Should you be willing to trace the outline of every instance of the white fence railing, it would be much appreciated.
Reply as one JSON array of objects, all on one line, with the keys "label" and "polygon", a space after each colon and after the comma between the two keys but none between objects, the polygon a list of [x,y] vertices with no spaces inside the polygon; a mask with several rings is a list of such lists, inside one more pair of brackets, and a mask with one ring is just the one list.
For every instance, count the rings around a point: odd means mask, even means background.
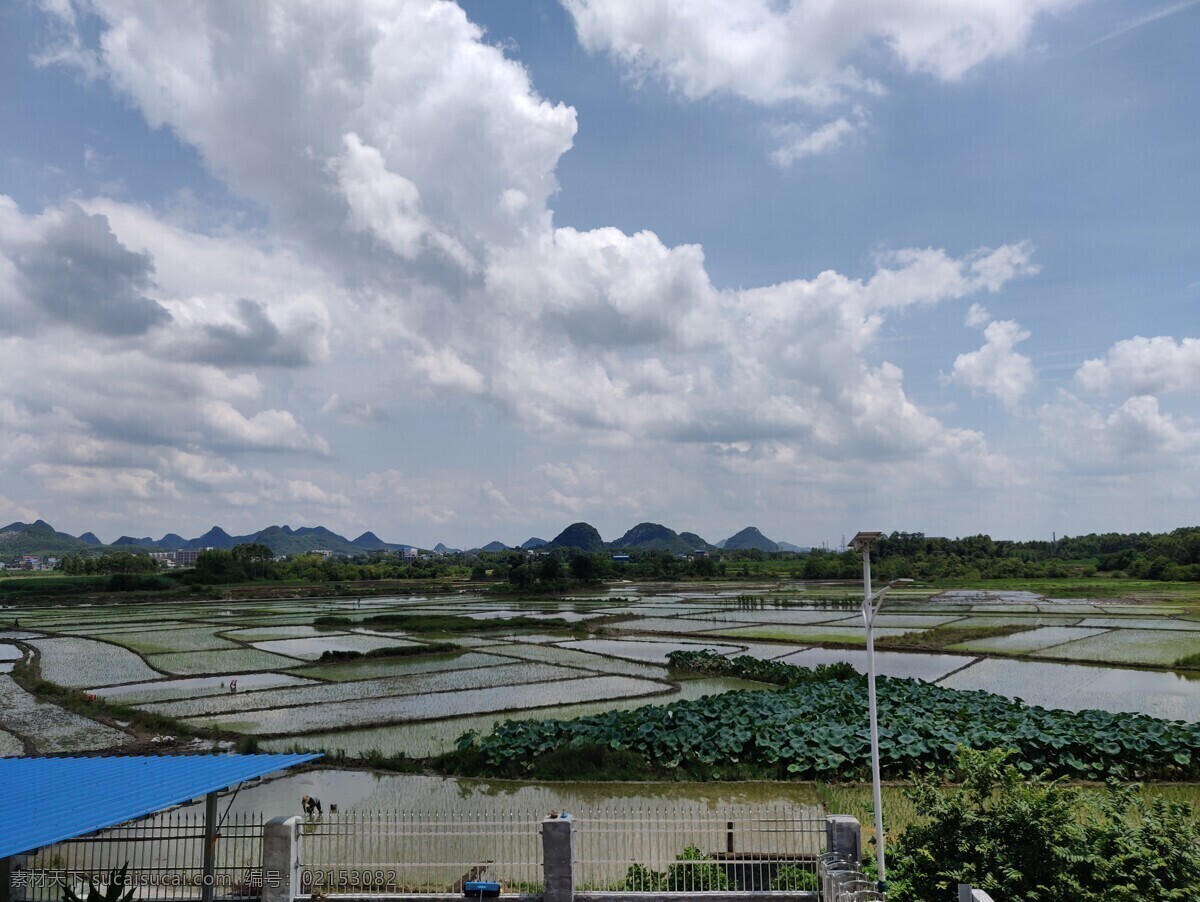
[{"label": "white fence railing", "polygon": [[[324,896],[462,894],[467,881],[495,881],[505,894],[561,896],[563,886],[599,897],[626,892],[790,893],[799,898],[817,898],[819,861],[827,845],[856,859],[860,836],[853,818],[827,818],[818,809],[790,804],[715,807],[666,803],[659,808],[595,806],[567,817],[519,809],[472,813],[330,812],[311,818],[278,818],[268,822],[258,812],[223,816],[211,852],[216,865],[210,891],[214,900],[277,902]],[[59,902],[67,885],[85,897],[89,879],[108,885],[111,872],[127,866],[127,881],[137,902],[192,902],[206,896],[202,869],[206,851],[203,810],[179,809],[45,848],[22,858],[13,876],[11,898],[32,902]]]},{"label": "white fence railing", "polygon": [[819,809],[781,804],[715,808],[683,817],[669,806],[656,809],[593,808],[580,812],[575,822],[575,878],[578,889],[620,891],[797,891],[816,889],[816,861],[825,844],[825,816]]},{"label": "white fence railing", "polygon": [[835,852],[821,855],[818,869],[821,891],[821,899],[825,902],[876,902],[876,900],[886,900],[886,893],[878,889],[878,884],[861,871],[859,863]]},{"label": "white fence railing", "polygon": [[542,881],[541,846],[539,832],[541,813],[498,811],[478,817],[449,812],[437,813],[368,812],[328,815],[301,825],[301,892],[306,894],[462,892],[464,882],[476,880],[498,881],[510,892],[538,892]]}]

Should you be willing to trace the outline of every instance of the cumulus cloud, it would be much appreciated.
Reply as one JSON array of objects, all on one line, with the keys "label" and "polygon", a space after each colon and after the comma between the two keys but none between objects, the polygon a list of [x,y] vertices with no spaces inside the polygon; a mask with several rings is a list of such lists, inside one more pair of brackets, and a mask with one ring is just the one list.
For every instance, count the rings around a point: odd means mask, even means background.
[{"label": "cumulus cloud", "polygon": [[[745,0],[735,3],[714,0],[680,3],[663,0],[560,0],[573,18],[579,42],[588,52],[609,54],[635,82],[654,77],[689,101],[715,95],[732,95],[766,107],[796,102],[819,110],[885,92],[881,78],[870,75],[898,62],[908,73],[920,73],[953,82],[984,62],[1019,54],[1028,44],[1039,17],[1073,6],[1078,0],[909,0],[903,3],[856,0],[827,3],[816,0]],[[835,150],[862,129],[864,121],[860,110],[814,128],[788,125],[771,159],[784,166],[809,155]],[[887,60],[873,59],[877,47],[887,48]]]},{"label": "cumulus cloud", "polygon": [[148,255],[131,251],[117,239],[106,216],[87,214],[78,204],[68,201],[31,220],[23,217],[9,197],[0,198],[0,254],[4,259],[16,296],[9,302],[24,301],[29,314],[7,317],[9,331],[23,331],[32,319],[107,336],[138,335],[169,321],[171,317],[161,304],[146,295],[153,287],[154,266]]},{"label": "cumulus cloud", "polygon": [[321,412],[335,417],[347,423],[362,425],[376,424],[385,422],[389,419],[387,411],[377,406],[344,398],[337,393],[332,393],[321,408]]},{"label": "cumulus cloud", "polygon": [[219,366],[238,367],[274,366],[295,367],[312,363],[323,355],[323,337],[320,324],[315,322],[305,323],[285,334],[271,318],[265,305],[255,300],[239,298],[231,311],[233,320],[201,323],[192,335],[172,343],[173,350],[185,359]]},{"label": "cumulus cloud", "polygon": [[973,303],[970,307],[967,315],[964,321],[965,325],[972,328],[984,328],[993,319],[985,307],[977,303]]},{"label": "cumulus cloud", "polygon": [[1075,383],[1085,392],[1101,394],[1105,393],[1154,395],[1167,392],[1194,391],[1200,387],[1200,339],[1186,338],[1179,340],[1166,336],[1147,338],[1139,336],[1115,343],[1103,357],[1086,360],[1075,373]]},{"label": "cumulus cloud", "polygon": [[1157,398],[1143,395],[1133,396],[1106,411],[1064,391],[1058,400],[1043,407],[1040,413],[1043,438],[1064,467],[1072,471],[1112,475],[1123,478],[1140,473],[1153,473],[1165,479],[1179,479],[1184,471],[1194,470],[1193,458],[1200,447],[1200,423],[1173,415],[1160,409]]},{"label": "cumulus cloud", "polygon": [[[1025,241],[954,254],[942,248],[902,248],[879,254],[869,272],[859,277],[831,271],[760,287],[727,290],[712,285],[699,245],[668,245],[652,232],[554,227],[551,208],[557,162],[574,140],[575,111],[539,96],[524,68],[490,45],[454,4],[426,2],[195,4],[168,10],[148,0],[91,0],[100,37],[76,45],[80,54],[154,126],[168,127],[235,191],[263,205],[265,226],[199,229],[142,206],[95,198],[33,216],[0,215],[0,243],[68,217],[85,225],[115,262],[122,303],[161,316],[117,336],[104,355],[81,354],[43,384],[31,375],[11,387],[9,396],[27,412],[18,434],[93,435],[106,465],[136,473],[164,466],[172,486],[200,486],[239,506],[265,496],[243,482],[261,479],[276,503],[321,504],[386,498],[432,523],[448,523],[483,500],[499,510],[541,498],[557,512],[593,502],[638,509],[637,489],[627,481],[573,485],[547,471],[541,494],[470,479],[468,491],[426,485],[377,464],[343,486],[310,474],[263,478],[261,468],[222,470],[216,456],[270,453],[326,459],[345,448],[313,430],[309,410],[366,426],[384,419],[362,390],[440,400],[478,398],[526,432],[609,449],[684,448],[722,461],[737,446],[739,465],[768,468],[806,460],[816,472],[867,459],[1006,479],[1003,458],[977,433],[948,426],[909,397],[901,369],[885,359],[878,339],[886,323],[919,308],[960,301],[1038,271]],[[730,39],[743,48],[716,47],[708,76],[684,56],[664,69],[647,49],[646,64],[690,97],[729,90],[765,104],[790,99],[819,105],[873,87],[845,63],[867,42],[885,40],[905,65],[951,78],[979,62],[1017,49],[1041,6],[1027,1],[1002,14],[987,4],[954,5],[955,32],[923,12],[890,13],[871,28],[834,15],[791,7],[721,4],[714,15],[740,17]],[[593,25],[634,36],[645,23],[620,18],[633,7],[571,6],[586,45]],[[837,128],[824,138],[795,135],[799,155],[837,141]],[[668,31],[693,16],[684,5],[661,8]],[[783,15],[802,43],[788,46],[772,30]],[[1007,345],[1010,370],[1019,336],[996,334],[989,345]],[[74,424],[48,420],[59,398]],[[1010,398],[1021,378],[991,381]],[[701,45],[714,25],[695,20]],[[742,67],[739,55],[757,56],[759,66]]]},{"label": "cumulus cloud", "polygon": [[1031,359],[1015,350],[1016,345],[1030,337],[1030,333],[1013,320],[990,321],[987,312],[977,304],[970,308],[966,321],[967,325],[984,328],[985,344],[978,350],[960,354],[955,360],[949,380],[970,389],[973,394],[983,394],[995,396],[1007,409],[1015,408],[1036,382],[1036,373]]},{"label": "cumulus cloud", "polygon": [[692,99],[719,92],[735,94],[756,103],[769,104],[796,99],[815,105],[831,103],[850,90],[879,89],[849,62],[874,43],[884,44],[909,72],[924,72],[944,80],[956,80],[978,64],[1023,50],[1040,15],[1073,6],[1076,0],[915,0],[901,4],[882,4],[874,0],[848,0],[835,4],[796,0],[779,3],[756,0],[733,4],[713,1],[674,4],[668,0],[561,0],[573,17],[580,42],[588,51],[609,53],[637,76],[653,75],[664,79],[671,88]]}]

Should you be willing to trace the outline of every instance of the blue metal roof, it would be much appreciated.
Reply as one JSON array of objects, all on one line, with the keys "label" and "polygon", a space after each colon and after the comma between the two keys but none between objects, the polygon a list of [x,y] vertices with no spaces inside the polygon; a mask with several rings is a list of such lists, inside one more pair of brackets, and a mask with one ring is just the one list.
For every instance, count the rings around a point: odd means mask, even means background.
[{"label": "blue metal roof", "polygon": [[248,780],[319,758],[321,754],[284,754],[232,755],[0,758],[0,785],[5,789],[0,809],[0,859],[128,821]]}]

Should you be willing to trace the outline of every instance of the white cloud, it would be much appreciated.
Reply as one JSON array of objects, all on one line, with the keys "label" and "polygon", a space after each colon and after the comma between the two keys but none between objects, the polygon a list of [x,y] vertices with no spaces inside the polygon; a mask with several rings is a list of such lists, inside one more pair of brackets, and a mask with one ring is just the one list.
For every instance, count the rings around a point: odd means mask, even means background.
[{"label": "white cloud", "polygon": [[1154,395],[1169,392],[1200,390],[1200,339],[1186,338],[1179,340],[1166,336],[1147,338],[1139,336],[1115,343],[1103,357],[1086,360],[1075,373],[1075,383],[1085,392],[1101,394],[1105,393]]},{"label": "white cloud", "polygon": [[807,157],[837,150],[862,133],[867,122],[862,103],[882,94],[896,67],[953,83],[983,63],[1017,55],[1027,48],[1039,18],[1076,5],[1080,0],[912,0],[901,3],[875,0],[689,0],[559,0],[573,18],[578,39],[587,52],[608,54],[636,84],[653,77],[687,100],[727,94],[766,107],[804,106],[822,112],[842,105],[848,111],[815,127],[793,123],[774,128],[778,146],[769,154],[775,164],[784,168]]},{"label": "white cloud", "polygon": [[18,504],[3,496],[0,496],[0,524],[6,524],[12,522],[32,522],[38,519],[37,511],[33,508]]},{"label": "white cloud", "polygon": [[972,328],[983,328],[992,320],[991,316],[987,309],[977,303],[973,303],[970,307],[967,315],[964,321],[965,325]]},{"label": "white cloud", "polygon": [[656,76],[690,100],[718,93],[733,94],[762,105],[794,100],[821,107],[841,100],[849,93],[880,90],[878,84],[855,68],[854,62],[875,45],[886,46],[905,69],[952,81],[986,61],[1013,55],[1025,49],[1039,16],[1075,5],[1076,0],[912,0],[904,3],[882,3],[877,0],[842,0],[836,4],[807,0],[723,2],[716,0],[676,3],[665,0],[561,0],[573,17],[580,42],[590,52],[608,52],[635,77]]},{"label": "white cloud", "polygon": [[780,144],[770,155],[771,160],[777,165],[785,168],[804,158],[834,151],[842,147],[866,127],[866,117],[858,107],[850,118],[843,116],[811,129],[795,123],[789,123],[774,129],[774,136]]},{"label": "white cloud", "polygon": [[315,506],[323,508],[347,508],[351,506],[351,501],[344,494],[327,491],[309,480],[287,480],[286,485],[286,494],[287,500],[299,503],[308,506]]},{"label": "white cloud", "polygon": [[333,162],[339,184],[349,208],[348,220],[353,228],[371,233],[402,258],[413,260],[429,248],[444,254],[464,269],[470,271],[477,269],[476,261],[456,240],[435,228],[422,212],[419,189],[411,180],[388,170],[382,154],[376,148],[364,145],[355,133],[345,135],[345,154]]},{"label": "white cloud", "polygon": [[[169,9],[143,0],[92,0],[101,35],[91,62],[155,126],[168,127],[235,191],[263,205],[263,226],[206,221],[177,206],[165,213],[100,197],[77,202],[80,215],[106,227],[105,244],[130,271],[126,294],[158,304],[170,320],[125,331],[48,369],[34,343],[14,335],[13,369],[29,368],[5,390],[21,411],[9,446],[52,455],[51,466],[159,473],[178,491],[208,492],[228,506],[389,505],[429,524],[448,524],[483,510],[580,511],[590,503],[641,514],[648,507],[646,482],[667,479],[661,462],[632,473],[590,477],[577,456],[565,462],[575,480],[546,470],[543,485],[519,487],[467,473],[406,476],[363,451],[339,482],[331,460],[358,453],[336,432],[319,432],[324,416],[383,431],[381,398],[418,399],[432,408],[469,397],[536,437],[635,457],[643,446],[685,455],[697,468],[748,467],[778,477],[802,465],[823,480],[865,461],[883,462],[906,480],[927,467],[996,485],[1009,478],[1004,458],[976,432],[948,426],[914,401],[878,338],[886,325],[919,308],[959,301],[1038,271],[1025,241],[955,255],[942,248],[903,248],[881,254],[863,278],[830,271],[757,288],[718,290],[697,244],[668,245],[651,231],[554,228],[550,207],[557,163],[575,134],[575,110],[540,97],[522,66],[504,57],[453,4],[425,2],[195,4]],[[714,45],[707,77],[682,55],[667,73],[688,96],[729,90],[763,103],[799,98],[820,106],[842,94],[873,90],[846,62],[868,42],[886,39],[906,65],[952,78],[959,69],[929,12],[888,14],[877,28],[814,12],[810,28],[776,6],[722,5],[714,15],[742,17],[741,49]],[[953,9],[970,66],[1019,46],[1040,5],[1006,17],[982,1],[977,15],[962,1]],[[14,265],[2,248],[35,232],[38,220],[9,205],[0,216],[0,268]],[[794,137],[794,155],[830,148],[850,134],[838,128]],[[666,12],[666,25],[701,29],[694,39],[708,47],[716,32],[681,5]],[[784,14],[803,42],[787,46],[771,29]],[[624,6],[606,12],[576,3],[574,14],[619,17]],[[1020,382],[993,376],[994,390],[1012,397]],[[315,471],[283,474],[280,461],[302,460]],[[738,68],[743,54],[758,55],[753,71]],[[17,283],[0,277],[0,299]],[[704,491],[700,477],[680,489]]]},{"label": "white cloud", "polygon": [[25,469],[26,474],[51,489],[55,494],[101,500],[117,495],[138,500],[163,499],[179,499],[181,495],[173,482],[152,470],[136,468],[102,468],[42,463],[33,463]]},{"label": "white cloud", "polygon": [[[1037,380],[1031,359],[1015,350],[1016,344],[1030,337],[1030,333],[1013,320],[988,322],[984,330],[985,343],[979,350],[961,354],[956,358],[949,380],[967,388],[976,394],[987,394],[996,397],[1009,409],[1015,408]],[[968,315],[968,322],[979,323],[985,314],[975,304]]]},{"label": "white cloud", "polygon": [[1194,461],[1196,452],[1200,450],[1200,423],[1163,412],[1156,398],[1143,395],[1134,396],[1106,411],[1062,391],[1060,398],[1040,411],[1043,438],[1066,470],[1075,473],[1098,473],[1125,479],[1144,473],[1163,480],[1191,479],[1182,474],[1196,470]]},{"label": "white cloud", "polygon": [[216,446],[242,450],[299,451],[328,454],[329,446],[325,439],[308,433],[290,411],[275,409],[264,410],[248,417],[226,401],[210,400],[198,404],[195,413],[206,433]]}]

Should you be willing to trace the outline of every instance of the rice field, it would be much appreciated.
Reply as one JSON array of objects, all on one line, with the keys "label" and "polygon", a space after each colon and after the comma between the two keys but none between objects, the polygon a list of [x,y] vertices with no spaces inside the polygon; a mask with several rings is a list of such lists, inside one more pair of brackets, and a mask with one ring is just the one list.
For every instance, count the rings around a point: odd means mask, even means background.
[{"label": "rice field", "polygon": [[208,718],[188,718],[190,723],[261,735],[283,735],[304,731],[322,731],[366,724],[419,720],[544,707],[588,700],[664,694],[671,688],[666,684],[617,676],[581,676],[573,679],[452,691],[438,694],[361,699],[333,705],[315,705],[302,708],[272,709]]},{"label": "rice field", "polygon": [[217,674],[234,675],[256,671],[285,669],[297,665],[299,659],[286,657],[252,648],[237,647],[229,650],[197,651],[147,655],[146,659],[155,667],[165,672],[177,675]]},{"label": "rice field", "polygon": [[653,679],[666,679],[666,668],[632,660],[597,654],[574,647],[520,644],[513,643],[495,647],[496,654],[534,662],[540,662],[584,669],[596,672]]},{"label": "rice field", "polygon": [[1041,627],[1004,636],[994,636],[951,645],[950,649],[1002,654],[1029,653],[1046,649],[1076,640],[1100,635],[1108,631],[1103,628],[1081,627]]},{"label": "rice field", "polygon": [[92,751],[121,743],[125,738],[123,733],[53,705],[38,701],[7,675],[0,675],[0,709],[3,713],[5,730],[11,734],[29,740],[37,754],[48,754]]},{"label": "rice field", "polygon": [[673,651],[697,651],[709,648],[721,654],[740,652],[745,646],[710,644],[686,642],[651,640],[626,640],[588,639],[561,643],[562,647],[575,649],[639,661],[666,664],[669,653]]},{"label": "rice field", "polygon": [[468,691],[537,682],[549,682],[581,676],[584,672],[547,665],[532,665],[524,663],[511,663],[506,665],[468,670],[455,670],[350,682],[310,683],[302,686],[190,699],[146,705],[147,710],[175,717],[289,707],[298,707],[308,710],[315,706],[369,699],[414,695],[424,695],[452,691]]},{"label": "rice field", "polygon": [[[226,678],[215,676],[162,680],[107,687],[95,687],[88,689],[91,693],[120,704],[145,706],[151,703],[224,694],[229,693]],[[242,693],[261,689],[302,685],[312,682],[298,675],[267,672],[244,674],[238,678],[238,691]]]},{"label": "rice field", "polygon": [[[627,586],[593,597],[502,601],[477,594],[261,601],[56,606],[21,610],[21,630],[0,631],[0,672],[22,657],[21,643],[37,652],[43,679],[190,723],[270,738],[264,745],[277,750],[301,743],[328,750],[402,752],[419,756],[446,750],[460,733],[518,716],[574,716],[756,686],[717,680],[676,680],[665,666],[670,651],[706,649],[810,666],[845,661],[865,671],[864,635],[858,611],[840,604],[821,607],[820,597],[853,598],[852,588],[796,585],[773,591],[764,586],[679,591]],[[1013,635],[972,640],[937,653],[877,652],[876,667],[882,675],[925,679],[960,688],[978,688],[1062,707],[1097,707],[1200,720],[1200,684],[1166,672],[1178,659],[1200,652],[1200,613],[1182,605],[1047,599],[1031,593],[958,590],[936,596],[909,589],[892,595],[876,622],[876,636],[900,635],[937,627],[1028,627]],[[15,683],[7,679],[0,755],[23,748],[24,729],[39,733],[39,750],[70,751],[107,747],[123,738],[116,730],[37,702],[27,695],[9,704]],[[425,634],[363,623],[377,614],[465,615],[480,626],[453,633]],[[460,650],[318,663],[324,650],[362,652],[391,647],[418,648],[429,641],[451,641]],[[603,616],[587,636],[552,628],[488,629],[492,622],[514,616],[580,621]],[[320,616],[348,617],[349,624],[317,626]],[[1121,665],[1163,668],[1164,672],[1133,671]],[[1106,662],[1111,666],[1080,666],[1079,661]]]},{"label": "rice field", "polygon": [[43,678],[64,686],[80,688],[99,683],[107,684],[150,680],[162,675],[132,651],[119,646],[84,638],[63,637],[25,640],[37,649]]},{"label": "rice field", "polygon": [[192,627],[181,629],[115,632],[105,633],[105,639],[135,651],[146,654],[237,649],[238,644],[216,635],[211,627]]},{"label": "rice field", "polygon": [[[875,656],[876,672],[880,675],[901,678],[912,678],[936,682],[956,670],[969,666],[977,659],[971,656],[877,651]],[[866,650],[852,649],[809,648],[778,659],[785,663],[808,667],[846,662],[863,672],[867,669]]]},{"label": "rice field", "polygon": [[[330,753],[343,752],[348,755],[360,755],[375,750],[383,750],[412,757],[428,757],[452,750],[457,739],[466,731],[490,732],[497,724],[509,719],[521,719],[525,716],[516,711],[499,714],[469,715],[388,726],[269,740],[260,745],[264,750],[280,752],[289,750],[298,743],[306,748]],[[591,701],[541,708],[529,712],[528,717],[567,719],[618,710],[632,710],[648,704],[662,705],[732,691],[755,689],[772,691],[777,687],[731,678],[701,678],[681,681],[678,689],[651,698],[637,697]]]},{"label": "rice field", "polygon": [[261,651],[317,661],[325,651],[350,651],[365,652],[381,648],[411,646],[420,644],[408,639],[351,633],[312,637],[288,638],[254,642],[253,646]]},{"label": "rice field", "polygon": [[22,740],[14,734],[4,730],[0,730],[0,757],[18,757],[24,755],[24,744]]},{"label": "rice field", "polygon": [[365,659],[333,664],[323,664],[298,668],[291,672],[301,676],[330,681],[345,681],[375,679],[410,674],[416,674],[452,670],[471,670],[511,663],[511,658],[486,653],[466,652],[398,658]]},{"label": "rice field", "polygon": [[[712,631],[711,635],[729,638],[763,639],[781,641],[791,641],[798,644],[839,643],[858,645],[865,645],[865,634],[861,625],[855,626],[821,625],[817,624],[805,627],[762,626],[731,628],[724,628]],[[889,636],[897,636],[913,632],[915,630],[893,627],[875,628],[874,633],[876,637]]]},{"label": "rice field", "polygon": [[1081,639],[1043,651],[1038,656],[1070,660],[1100,661],[1116,663],[1145,664],[1169,667],[1178,659],[1200,653],[1200,634],[1174,631],[1122,629],[1107,631],[1099,635]]},{"label": "rice field", "polygon": [[1043,707],[1075,710],[1099,709],[1115,712],[1142,713],[1157,717],[1195,722],[1200,720],[1200,686],[1194,681],[1173,673],[1033,661],[1018,662],[984,658],[940,681],[941,685],[957,689],[998,692]]}]

